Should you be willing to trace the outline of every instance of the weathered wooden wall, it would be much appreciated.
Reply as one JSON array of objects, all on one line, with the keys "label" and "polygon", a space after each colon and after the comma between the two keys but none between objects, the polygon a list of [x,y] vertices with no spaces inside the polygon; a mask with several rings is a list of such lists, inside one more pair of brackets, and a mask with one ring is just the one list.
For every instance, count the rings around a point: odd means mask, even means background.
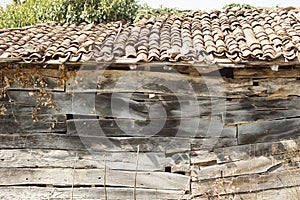
[{"label": "weathered wooden wall", "polygon": [[[115,69],[103,70],[88,69],[74,70],[70,67],[63,70],[38,68],[6,69],[4,65],[1,70],[0,83],[2,90],[0,124],[0,199],[135,199],[207,199],[216,198],[255,199],[297,198],[300,180],[299,169],[295,167],[299,159],[297,155],[300,131],[300,67],[280,67],[278,71],[273,71],[268,67],[231,68],[221,71],[222,77],[213,71],[199,75],[180,74],[173,71],[152,69],[142,70],[138,67],[134,70]],[[162,121],[166,121],[153,137],[144,129],[137,129],[134,127],[144,127],[152,123],[158,124]],[[182,86],[184,79],[193,89],[193,93]],[[166,115],[154,115],[160,112],[163,106]],[[98,137],[100,126],[105,135]],[[167,86],[176,88],[176,93],[172,92]],[[119,126],[129,128],[125,132]],[[137,79],[140,87],[127,87],[137,85]],[[112,99],[117,103],[112,106]],[[218,129],[224,125],[222,132]],[[199,107],[200,113],[194,107]]]}]

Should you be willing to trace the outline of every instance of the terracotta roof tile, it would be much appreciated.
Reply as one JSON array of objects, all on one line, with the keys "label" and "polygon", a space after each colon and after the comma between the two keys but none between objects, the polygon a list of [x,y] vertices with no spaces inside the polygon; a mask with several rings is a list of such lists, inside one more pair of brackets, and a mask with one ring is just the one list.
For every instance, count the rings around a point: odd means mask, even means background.
[{"label": "terracotta roof tile", "polygon": [[119,59],[131,59],[144,62],[157,61],[168,61],[172,62],[185,61],[201,62],[215,57],[228,58],[234,62],[245,61],[249,59],[264,60],[268,61],[283,57],[286,61],[295,60],[299,61],[300,55],[300,10],[268,9],[249,10],[245,9],[233,9],[220,11],[184,13],[180,16],[164,15],[158,18],[152,17],[148,19],[145,18],[134,24],[123,24],[119,22],[104,24],[59,24],[51,22],[23,28],[0,30],[0,58],[20,58],[27,62],[43,62],[53,60],[61,62],[96,61],[100,62],[113,61]]}]

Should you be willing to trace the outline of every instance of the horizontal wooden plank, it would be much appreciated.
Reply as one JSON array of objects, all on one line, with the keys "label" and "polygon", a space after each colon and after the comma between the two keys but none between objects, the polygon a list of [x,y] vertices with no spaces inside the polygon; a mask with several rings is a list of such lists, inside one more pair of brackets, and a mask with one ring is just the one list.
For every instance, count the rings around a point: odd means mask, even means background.
[{"label": "horizontal wooden plank", "polygon": [[[196,182],[191,183],[192,188],[193,196],[201,195],[205,195],[205,193],[212,193],[217,190],[217,194],[220,195],[240,193],[249,193],[272,189],[277,189],[296,186],[300,185],[300,177],[299,168],[294,170],[288,170],[269,173],[263,174],[253,174],[234,177],[231,177],[219,179],[214,179]],[[217,183],[220,187],[214,188]]]},{"label": "horizontal wooden plank", "polygon": [[195,139],[191,139],[191,150],[194,151],[205,150],[212,151],[215,149],[226,147],[235,146],[237,145],[237,138],[206,138],[202,139],[196,138]]},{"label": "horizontal wooden plank", "polygon": [[258,122],[253,124],[239,125],[238,128],[238,143],[241,144],[247,144],[261,142],[268,142],[281,140],[285,139],[289,139],[298,138],[300,134],[300,122],[299,118],[295,118],[293,119],[274,120],[270,121]]},{"label": "horizontal wooden plank", "polygon": [[30,69],[5,69],[7,70],[2,69],[2,74],[4,83],[2,84],[5,85],[8,90],[32,90],[44,88],[45,90],[52,91],[64,91],[65,84],[63,71],[59,70],[47,69],[41,69],[34,68]]},{"label": "horizontal wooden plank", "polygon": [[94,168],[105,169],[103,168],[118,170],[136,170],[136,159],[139,158],[138,171],[159,171],[164,172],[167,167],[171,167],[171,172],[189,172],[190,160],[189,153],[182,153],[166,154],[162,152],[152,153],[153,152],[144,153],[140,152],[138,156],[136,152],[116,152],[112,153],[108,152],[95,152],[91,153],[86,151],[55,150],[27,149],[14,149],[8,150],[2,149],[0,152],[0,168],[33,168],[37,167],[42,168],[73,168],[76,162],[76,168]]},{"label": "horizontal wooden plank", "polygon": [[229,147],[222,148],[218,148],[214,150],[214,153],[217,158],[217,163],[219,164],[238,161],[247,160],[255,157],[268,156],[272,156],[286,154],[289,152],[292,152],[299,148],[299,146],[300,142],[298,138],[294,140],[287,140],[272,142],[257,143],[251,144],[241,145]]},{"label": "horizontal wooden plank", "polygon": [[295,96],[293,97],[289,97],[285,99],[271,99],[267,97],[254,97],[242,99],[229,99],[226,103],[226,112],[228,113],[240,111],[247,111],[251,112],[262,111],[266,111],[287,110],[300,110],[300,98]]},{"label": "horizontal wooden plank", "polygon": [[235,69],[234,72],[234,78],[238,78],[236,79],[243,78],[285,78],[289,78],[300,77],[300,68],[288,69],[280,69],[280,67],[278,71],[275,71],[269,68],[263,68],[261,67],[257,69],[250,68],[244,69]]},{"label": "horizontal wooden plank", "polygon": [[279,98],[291,96],[299,96],[300,92],[300,80],[299,80],[294,77],[295,78],[287,79],[281,78],[269,80],[260,81],[258,87],[261,87],[266,89],[266,92],[269,98]]},{"label": "horizontal wooden plank", "polygon": [[[70,93],[79,92],[93,92],[106,93],[125,92],[132,93],[137,91],[149,93],[178,94],[186,94],[204,96],[222,96],[224,93],[224,88],[222,87],[223,79],[220,77],[213,77],[191,76],[185,75],[178,73],[167,73],[143,71],[106,70],[81,70],[75,73],[77,74],[72,73],[66,85],[66,92]],[[207,90],[209,86],[210,90]]]},{"label": "horizontal wooden plank", "polygon": [[[250,192],[245,194],[242,193],[238,194],[234,194],[222,195],[218,198],[223,199],[228,199],[243,200],[248,199],[252,200],[256,199],[263,200],[271,200],[269,199],[279,200],[284,199],[295,200],[299,199],[300,186],[296,186],[294,187],[270,189],[269,189],[261,191]],[[192,199],[199,200],[206,200],[209,198],[216,198],[217,194],[210,194],[200,197],[195,197]]]},{"label": "horizontal wooden plank", "polygon": [[[278,100],[274,100],[266,98],[255,98],[226,101],[226,99],[211,99],[201,98],[193,99],[182,96],[182,101],[178,100],[176,96],[156,95],[152,99],[148,95],[139,94],[135,94],[131,97],[126,94],[113,94],[113,101],[118,103],[112,104],[112,94],[97,94],[93,93],[69,94],[54,92],[50,94],[53,106],[52,110],[41,105],[36,114],[68,114],[107,117],[127,118],[145,120],[149,117],[149,113],[152,113],[152,117],[161,118],[183,118],[199,116],[207,116],[219,114],[223,114],[223,120],[227,123],[240,123],[255,121],[273,119],[278,119],[284,117],[295,117],[300,109],[300,98],[293,98]],[[10,102],[5,102],[6,113],[9,114],[13,112],[17,115],[30,115],[37,106],[36,97],[33,92],[20,91],[9,91]],[[166,113],[166,115],[159,114],[153,116],[156,113]]]},{"label": "horizontal wooden plank", "polygon": [[[192,98],[188,96],[180,96],[178,100],[176,96],[158,95],[151,96],[142,94],[134,94],[132,95],[124,93],[105,94],[87,93],[83,93],[69,94],[57,92],[49,93],[53,107],[52,109],[41,105],[40,108],[37,112],[39,114],[63,114],[86,115],[106,117],[131,118],[136,119],[146,119],[151,111],[152,117],[161,118],[165,117],[164,112],[170,118],[193,117],[203,115],[219,114],[225,111],[226,104],[225,99],[202,99]],[[6,99],[6,105],[7,113],[13,112],[16,114],[31,114],[36,107],[38,95],[31,91],[9,91],[8,93],[9,99]]]},{"label": "horizontal wooden plank", "polygon": [[23,132],[32,133],[54,132],[66,132],[66,115],[38,115],[33,117],[32,115],[22,116],[24,115],[0,115],[0,133],[25,133]]},{"label": "horizontal wooden plank", "polygon": [[94,137],[85,137],[84,135],[78,136],[71,136],[60,134],[0,134],[0,148],[3,149],[25,148],[34,149],[45,149],[68,150],[79,150],[88,149],[92,151],[101,151],[124,152],[128,151],[137,152],[138,145],[141,152],[162,152],[171,153],[186,152],[190,151],[190,141],[188,138],[154,137],[106,137],[101,135]]},{"label": "horizontal wooden plank", "polygon": [[224,123],[228,125],[232,125],[243,124],[251,123],[259,121],[266,121],[290,118],[300,117],[300,110],[268,110],[264,111],[258,110],[238,110],[236,111],[231,111],[227,112],[223,115]]},{"label": "horizontal wooden plank", "polygon": [[279,168],[281,164],[285,161],[281,159],[280,160],[280,156],[270,157],[261,156],[261,157],[250,158],[246,160],[244,160],[233,162],[223,164],[219,165],[218,164],[210,166],[199,166],[198,167],[197,162],[193,165],[191,170],[192,172],[192,179],[196,181],[214,178],[222,178],[232,176],[236,176],[248,174],[260,173],[264,173],[274,168],[274,169]]},{"label": "horizontal wooden plank", "polygon": [[30,168],[0,168],[0,172],[2,177],[0,185],[3,186],[13,185],[11,186],[32,185],[42,185],[65,186],[104,186],[102,185],[110,186],[129,187],[134,188],[136,180],[136,188],[163,189],[168,189],[189,190],[189,176],[182,175],[165,172],[141,172],[117,170],[91,169],[84,169],[60,168],[61,169],[54,168],[45,168],[41,169],[39,168],[34,169]]},{"label": "horizontal wooden plank", "polygon": [[300,80],[293,78],[288,79],[282,78],[275,79],[263,79],[259,80],[239,79],[226,79],[225,82],[226,90],[225,92],[228,98],[238,98],[259,97],[267,97],[270,99],[282,99],[287,98],[291,96],[299,96],[300,92]]},{"label": "horizontal wooden plank", "polygon": [[[111,187],[77,188],[54,188],[49,187],[45,188],[41,187],[0,187],[0,199],[13,200],[19,199],[26,200],[38,200],[45,199],[66,200],[99,199],[134,199],[134,188]],[[169,200],[185,199],[185,190],[168,190],[152,189],[148,189],[136,188],[136,199],[142,200],[147,199],[171,199]]]},{"label": "horizontal wooden plank", "polygon": [[191,137],[189,138],[198,137],[220,137],[231,138],[236,137],[236,127],[224,127],[221,119],[217,116],[212,117],[199,117],[176,119],[156,119],[156,118],[149,120],[120,119],[75,119],[67,121],[67,134],[74,135],[78,135],[83,133],[83,132],[87,135],[98,135],[100,129],[107,136],[159,136],[182,137]]}]

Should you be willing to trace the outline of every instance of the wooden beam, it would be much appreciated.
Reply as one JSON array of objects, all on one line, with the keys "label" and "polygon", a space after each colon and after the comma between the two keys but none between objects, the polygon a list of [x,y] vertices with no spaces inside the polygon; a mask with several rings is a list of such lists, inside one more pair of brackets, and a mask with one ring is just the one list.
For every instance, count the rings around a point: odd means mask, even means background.
[{"label": "wooden beam", "polygon": [[277,120],[258,122],[253,124],[239,125],[238,128],[238,143],[241,144],[251,144],[261,142],[272,142],[287,139],[294,139],[299,137],[300,135],[300,122],[299,118],[296,118],[292,119],[287,119]]},{"label": "wooden beam", "polygon": [[80,150],[89,149],[93,152],[99,152],[97,151],[108,152],[137,152],[137,146],[139,145],[140,152],[162,152],[171,153],[186,152],[190,151],[190,142],[189,138],[155,137],[106,137],[101,135],[92,137],[85,137],[84,135],[78,136],[72,136],[60,134],[26,134],[0,134],[0,149],[12,149],[17,148],[24,149],[28,148],[33,149],[45,149],[68,150]]},{"label": "wooden beam", "polygon": [[[89,169],[76,169],[76,163],[73,168],[45,168],[41,169],[23,168],[0,168],[1,178],[0,186],[6,186],[11,185],[11,186],[34,185],[42,185],[65,186],[104,186],[105,183],[106,186],[123,187],[128,187],[133,188],[136,177],[136,188],[144,188],[162,190],[166,189],[175,190],[189,190],[189,176],[182,175],[164,172],[141,172],[117,170]],[[105,178],[107,182],[103,182]],[[135,176],[136,172],[138,176]]]},{"label": "wooden beam", "polygon": [[189,173],[190,167],[190,162],[189,153],[182,153],[166,154],[163,152],[140,152],[138,156],[136,152],[94,152],[92,155],[90,152],[81,150],[76,151],[70,150],[56,150],[34,149],[2,149],[0,152],[0,168],[42,168],[73,168],[76,161],[76,169],[91,169],[95,168],[102,169],[106,168],[113,170],[123,170],[134,171],[136,168],[136,159],[139,158],[139,162],[138,171],[156,171],[165,172],[165,167],[171,167],[171,172],[184,172]]},{"label": "wooden beam", "polygon": [[[134,199],[133,192],[134,188],[115,187],[98,187],[66,188],[44,187],[0,187],[0,199],[18,199],[29,200],[52,199],[101,199],[121,199]],[[184,190],[172,190],[150,189],[136,188],[136,198],[139,199],[187,199],[190,198],[186,195]]]}]

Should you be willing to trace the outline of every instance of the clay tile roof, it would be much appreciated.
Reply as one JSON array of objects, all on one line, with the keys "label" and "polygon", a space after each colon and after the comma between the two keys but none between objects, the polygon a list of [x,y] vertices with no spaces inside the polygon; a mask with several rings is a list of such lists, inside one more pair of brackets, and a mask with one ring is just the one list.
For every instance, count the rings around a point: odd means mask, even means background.
[{"label": "clay tile roof", "polygon": [[180,16],[166,15],[156,18],[143,19],[134,24],[122,24],[122,22],[116,22],[105,24],[59,24],[52,22],[16,29],[8,29],[0,30],[0,59],[19,58],[26,62],[36,62],[57,61],[61,63],[68,62],[82,62],[86,61],[109,62],[117,60],[130,60],[147,62],[156,61],[183,62],[196,62],[211,58],[226,58],[234,62],[240,62],[251,60],[271,61],[279,58],[288,61],[299,61],[300,57],[300,11],[296,9],[280,9],[259,9],[255,10],[237,9],[218,11],[185,13]]}]

